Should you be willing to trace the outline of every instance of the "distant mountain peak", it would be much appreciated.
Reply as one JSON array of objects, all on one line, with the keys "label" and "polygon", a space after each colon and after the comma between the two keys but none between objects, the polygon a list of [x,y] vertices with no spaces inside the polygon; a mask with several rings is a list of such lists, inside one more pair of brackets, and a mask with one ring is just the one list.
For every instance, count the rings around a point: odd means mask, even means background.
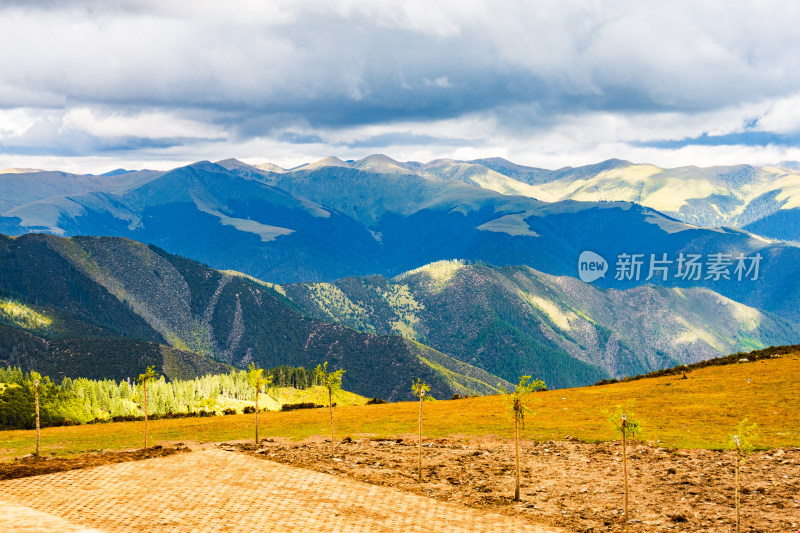
[{"label": "distant mountain peak", "polygon": [[214,172],[218,172],[222,170],[228,170],[218,163],[214,163],[207,160],[203,160],[185,166],[180,168],[199,170]]},{"label": "distant mountain peak", "polygon": [[112,177],[131,173],[135,171],[122,168],[118,168],[111,171],[101,174],[99,175],[102,177]]},{"label": "distant mountain peak", "polygon": [[513,162],[501,157],[491,157],[489,158],[485,158],[470,160],[469,163],[480,164],[496,170],[496,167],[501,168],[506,168],[530,171],[545,171],[541,168],[522,165]]},{"label": "distant mountain peak", "polygon": [[261,163],[253,165],[254,167],[264,171],[276,173],[283,173],[287,171],[285,169],[277,165],[267,162]]},{"label": "distant mountain peak", "polygon": [[227,170],[242,169],[248,169],[253,167],[237,159],[233,158],[230,158],[218,161],[214,164],[221,166]]},{"label": "distant mountain peak", "polygon": [[351,166],[358,169],[377,173],[392,174],[411,174],[412,172],[401,163],[383,154],[374,154],[352,163]]},{"label": "distant mountain peak", "polygon": [[315,162],[300,166],[292,170],[314,170],[319,168],[330,167],[345,167],[349,168],[351,166],[349,164],[335,156],[329,156]]}]

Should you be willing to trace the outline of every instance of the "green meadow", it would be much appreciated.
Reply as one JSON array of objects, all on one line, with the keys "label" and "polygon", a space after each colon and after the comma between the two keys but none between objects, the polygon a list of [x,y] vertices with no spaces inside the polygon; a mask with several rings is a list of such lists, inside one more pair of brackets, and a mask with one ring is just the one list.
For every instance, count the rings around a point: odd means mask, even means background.
[{"label": "green meadow", "polygon": [[[528,415],[523,437],[537,440],[576,438],[589,443],[617,438],[607,415],[618,406],[631,406],[632,414],[642,422],[642,440],[663,447],[723,449],[731,446],[730,439],[741,419],[758,424],[756,447],[763,448],[800,446],[800,391],[795,378],[800,375],[800,354],[794,353],[779,358],[697,369],[687,373],[686,380],[680,374],[598,386],[537,392],[529,396],[533,414]],[[503,396],[496,395],[425,403],[423,429],[425,437],[449,437],[466,440],[484,437],[512,438],[511,416]],[[143,422],[136,421],[47,428],[42,430],[42,454],[66,455],[98,450],[135,448],[141,446]],[[418,406],[416,402],[344,406],[333,408],[337,438],[348,436],[412,436],[416,431]],[[254,417],[252,413],[202,418],[151,420],[149,427],[149,441],[160,444],[222,441],[252,438]],[[266,412],[259,415],[260,436],[285,437],[298,440],[316,436],[323,437],[328,433],[328,409],[311,409],[286,412]],[[0,460],[7,461],[34,451],[35,431],[0,431]]]}]

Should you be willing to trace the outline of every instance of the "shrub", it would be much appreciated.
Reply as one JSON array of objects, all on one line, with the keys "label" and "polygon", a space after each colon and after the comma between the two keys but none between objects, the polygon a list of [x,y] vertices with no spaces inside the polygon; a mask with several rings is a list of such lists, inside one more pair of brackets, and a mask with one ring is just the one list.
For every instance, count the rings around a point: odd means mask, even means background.
[{"label": "shrub", "polygon": [[288,411],[300,409],[308,409],[321,408],[325,406],[317,404],[311,402],[300,402],[302,403],[290,404],[285,404],[281,406],[281,411]]}]

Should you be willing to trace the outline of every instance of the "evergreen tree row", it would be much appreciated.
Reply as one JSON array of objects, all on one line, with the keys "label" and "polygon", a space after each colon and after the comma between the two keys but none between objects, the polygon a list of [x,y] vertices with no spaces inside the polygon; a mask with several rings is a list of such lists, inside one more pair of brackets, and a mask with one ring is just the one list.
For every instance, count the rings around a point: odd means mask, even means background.
[{"label": "evergreen tree row", "polygon": [[[34,429],[35,422],[34,381],[39,380],[40,413],[41,427],[81,424],[89,422],[143,416],[142,402],[143,394],[142,386],[128,380],[118,381],[63,378],[60,384],[54,383],[49,377],[33,372],[24,372],[18,367],[0,367],[0,430],[15,429]],[[234,370],[227,374],[208,375],[191,380],[166,381],[163,376],[147,384],[148,404],[148,416],[210,413],[220,410],[219,398],[250,402],[255,399],[255,390],[248,384],[246,371]],[[309,388],[319,384],[313,372],[301,367],[280,366],[265,372],[274,376],[273,387]]]}]

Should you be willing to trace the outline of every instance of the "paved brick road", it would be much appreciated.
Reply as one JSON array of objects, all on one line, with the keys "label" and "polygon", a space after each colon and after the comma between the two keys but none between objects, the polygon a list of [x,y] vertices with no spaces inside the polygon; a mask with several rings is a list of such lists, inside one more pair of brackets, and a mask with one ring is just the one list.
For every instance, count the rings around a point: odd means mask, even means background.
[{"label": "paved brick road", "polygon": [[207,531],[354,532],[507,532],[558,533],[559,529],[535,526],[503,515],[486,513],[456,504],[444,503],[417,495],[279,464],[216,448],[166,457],[0,482],[0,531],[49,532]]}]

